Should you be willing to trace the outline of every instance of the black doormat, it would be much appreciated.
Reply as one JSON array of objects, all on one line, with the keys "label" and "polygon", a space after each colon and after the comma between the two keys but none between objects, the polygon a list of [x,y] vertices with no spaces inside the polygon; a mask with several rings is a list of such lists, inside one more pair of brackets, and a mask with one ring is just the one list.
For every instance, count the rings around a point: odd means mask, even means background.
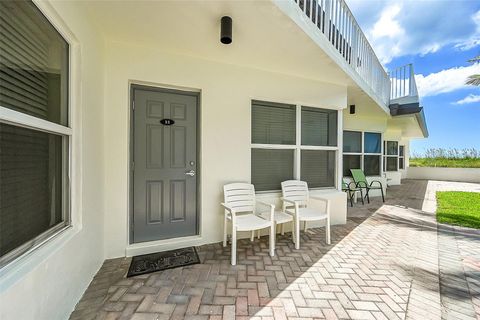
[{"label": "black doormat", "polygon": [[128,272],[127,277],[130,277],[145,274],[159,271],[173,268],[186,266],[200,263],[200,260],[194,247],[189,247],[180,249],[143,255],[133,257]]}]

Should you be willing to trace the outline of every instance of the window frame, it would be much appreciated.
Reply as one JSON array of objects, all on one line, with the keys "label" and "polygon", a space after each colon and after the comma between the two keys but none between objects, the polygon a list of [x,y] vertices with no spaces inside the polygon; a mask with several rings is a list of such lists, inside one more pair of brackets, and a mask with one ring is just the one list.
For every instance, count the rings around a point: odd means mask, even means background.
[{"label": "window frame", "polygon": [[[399,143],[398,158],[398,169],[401,170],[405,170],[405,149],[406,151],[405,145],[400,145]],[[403,167],[400,166],[400,161],[402,158]],[[403,155],[400,154],[400,150],[403,149]]]},{"label": "window frame", "polygon": [[[384,172],[397,172],[401,169],[399,169],[400,163],[399,158],[400,160],[400,142],[397,140],[384,140],[383,147],[384,151],[383,152],[383,166]],[[396,142],[397,144],[397,154],[395,155],[391,155],[387,154],[388,150],[388,142]],[[397,163],[396,170],[388,170],[388,166],[387,163],[389,158],[395,158],[397,159]]]},{"label": "window frame", "polygon": [[[378,175],[380,177],[383,176],[384,171],[382,163],[384,158],[382,156],[384,151],[384,147],[382,142],[383,140],[383,132],[379,131],[371,130],[365,130],[345,129],[345,127],[342,131],[342,137],[344,131],[357,132],[361,132],[361,152],[343,152],[343,138],[342,141],[342,159],[344,155],[349,155],[360,156],[360,162],[361,170],[365,172],[365,156],[380,156],[380,171]],[[365,133],[371,133],[380,134],[380,144],[381,148],[380,153],[365,153]],[[342,166],[342,175],[343,173],[343,164]],[[376,177],[377,175],[373,175]],[[346,177],[352,177],[351,176]],[[369,176],[371,175],[366,175]]]},{"label": "window frame", "polygon": [[65,112],[67,112],[67,122],[65,126],[11,109],[0,105],[0,123],[55,135],[62,137],[62,157],[65,161],[62,164],[62,205],[63,209],[62,214],[63,221],[55,225],[18,247],[0,257],[0,275],[9,271],[11,265],[25,257],[29,256],[38,249],[45,244],[56,238],[66,230],[73,226],[73,208],[82,206],[72,197],[73,191],[81,193],[81,186],[72,184],[72,175],[74,172],[74,166],[80,161],[74,159],[79,152],[73,147],[74,139],[74,122],[77,118],[75,114],[76,110],[74,101],[78,98],[79,90],[78,92],[79,78],[72,76],[72,72],[78,73],[79,65],[72,61],[78,61],[79,54],[79,47],[75,40],[74,36],[53,10],[47,5],[31,1],[32,4],[58,34],[68,45],[67,60],[67,76],[65,89],[67,96],[67,103]]},{"label": "window frame", "polygon": [[[313,190],[317,190],[338,189],[338,183],[339,162],[338,158],[339,152],[339,145],[342,140],[338,138],[341,131],[341,120],[342,114],[340,110],[328,108],[316,107],[312,107],[311,105],[287,103],[266,101],[262,100],[252,99],[250,102],[250,125],[252,122],[252,106],[254,103],[279,104],[288,104],[295,107],[295,124],[296,122],[295,131],[295,145],[269,144],[259,144],[253,143],[251,135],[252,131],[252,127],[250,127],[250,150],[255,149],[288,149],[294,151],[294,158],[293,179],[297,180],[301,180],[301,150],[335,151],[335,155],[336,163],[335,161],[334,185],[329,187],[323,187],[309,188]],[[302,126],[301,119],[302,107],[314,108],[331,110],[337,112],[337,146],[318,146],[302,145],[301,124]],[[263,194],[280,192],[280,189],[275,190],[270,190],[256,191],[256,193]],[[250,183],[252,181],[251,170],[250,166]],[[250,156],[250,165],[252,167],[251,158],[251,153]]]}]

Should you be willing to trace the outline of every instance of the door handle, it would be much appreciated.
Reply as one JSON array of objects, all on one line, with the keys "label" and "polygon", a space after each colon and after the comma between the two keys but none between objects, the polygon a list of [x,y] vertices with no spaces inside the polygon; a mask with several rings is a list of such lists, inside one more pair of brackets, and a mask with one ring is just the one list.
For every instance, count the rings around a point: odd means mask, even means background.
[{"label": "door handle", "polygon": [[191,171],[185,172],[185,175],[192,176],[192,177],[195,176],[195,171],[193,170],[189,170]]}]

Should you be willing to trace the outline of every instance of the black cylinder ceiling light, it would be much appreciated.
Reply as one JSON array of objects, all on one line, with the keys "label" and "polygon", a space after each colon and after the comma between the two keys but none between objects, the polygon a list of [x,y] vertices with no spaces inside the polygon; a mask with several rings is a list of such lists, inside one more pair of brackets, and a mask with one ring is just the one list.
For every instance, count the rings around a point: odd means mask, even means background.
[{"label": "black cylinder ceiling light", "polygon": [[355,109],[355,105],[350,105],[350,114],[355,114],[356,110]]},{"label": "black cylinder ceiling light", "polygon": [[227,16],[223,16],[221,19],[221,26],[220,39],[221,43],[226,44],[230,44],[232,41],[232,21],[231,17]]}]

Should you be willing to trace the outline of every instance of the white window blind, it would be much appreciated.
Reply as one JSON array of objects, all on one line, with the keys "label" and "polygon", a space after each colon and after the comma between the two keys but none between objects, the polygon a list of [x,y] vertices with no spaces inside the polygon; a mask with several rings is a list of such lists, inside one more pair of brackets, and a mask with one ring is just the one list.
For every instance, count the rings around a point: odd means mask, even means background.
[{"label": "white window blind", "polygon": [[252,149],[252,183],[258,191],[273,190],[278,190],[281,182],[284,181],[293,179],[294,175],[294,149]]},{"label": "white window blind", "polygon": [[292,105],[270,103],[257,101],[252,103],[252,143],[261,144],[274,144],[293,145],[295,144],[296,126],[296,107]]},{"label": "white window blind", "polygon": [[301,141],[302,145],[319,146],[337,146],[337,111],[333,110],[305,107],[303,106],[301,110]]},{"label": "white window blind", "polygon": [[251,180],[257,191],[273,191],[280,190],[280,183],[285,180],[300,179],[308,182],[311,188],[336,187],[336,163],[338,126],[337,121],[337,111],[326,109],[257,101],[252,101],[252,123]]}]

